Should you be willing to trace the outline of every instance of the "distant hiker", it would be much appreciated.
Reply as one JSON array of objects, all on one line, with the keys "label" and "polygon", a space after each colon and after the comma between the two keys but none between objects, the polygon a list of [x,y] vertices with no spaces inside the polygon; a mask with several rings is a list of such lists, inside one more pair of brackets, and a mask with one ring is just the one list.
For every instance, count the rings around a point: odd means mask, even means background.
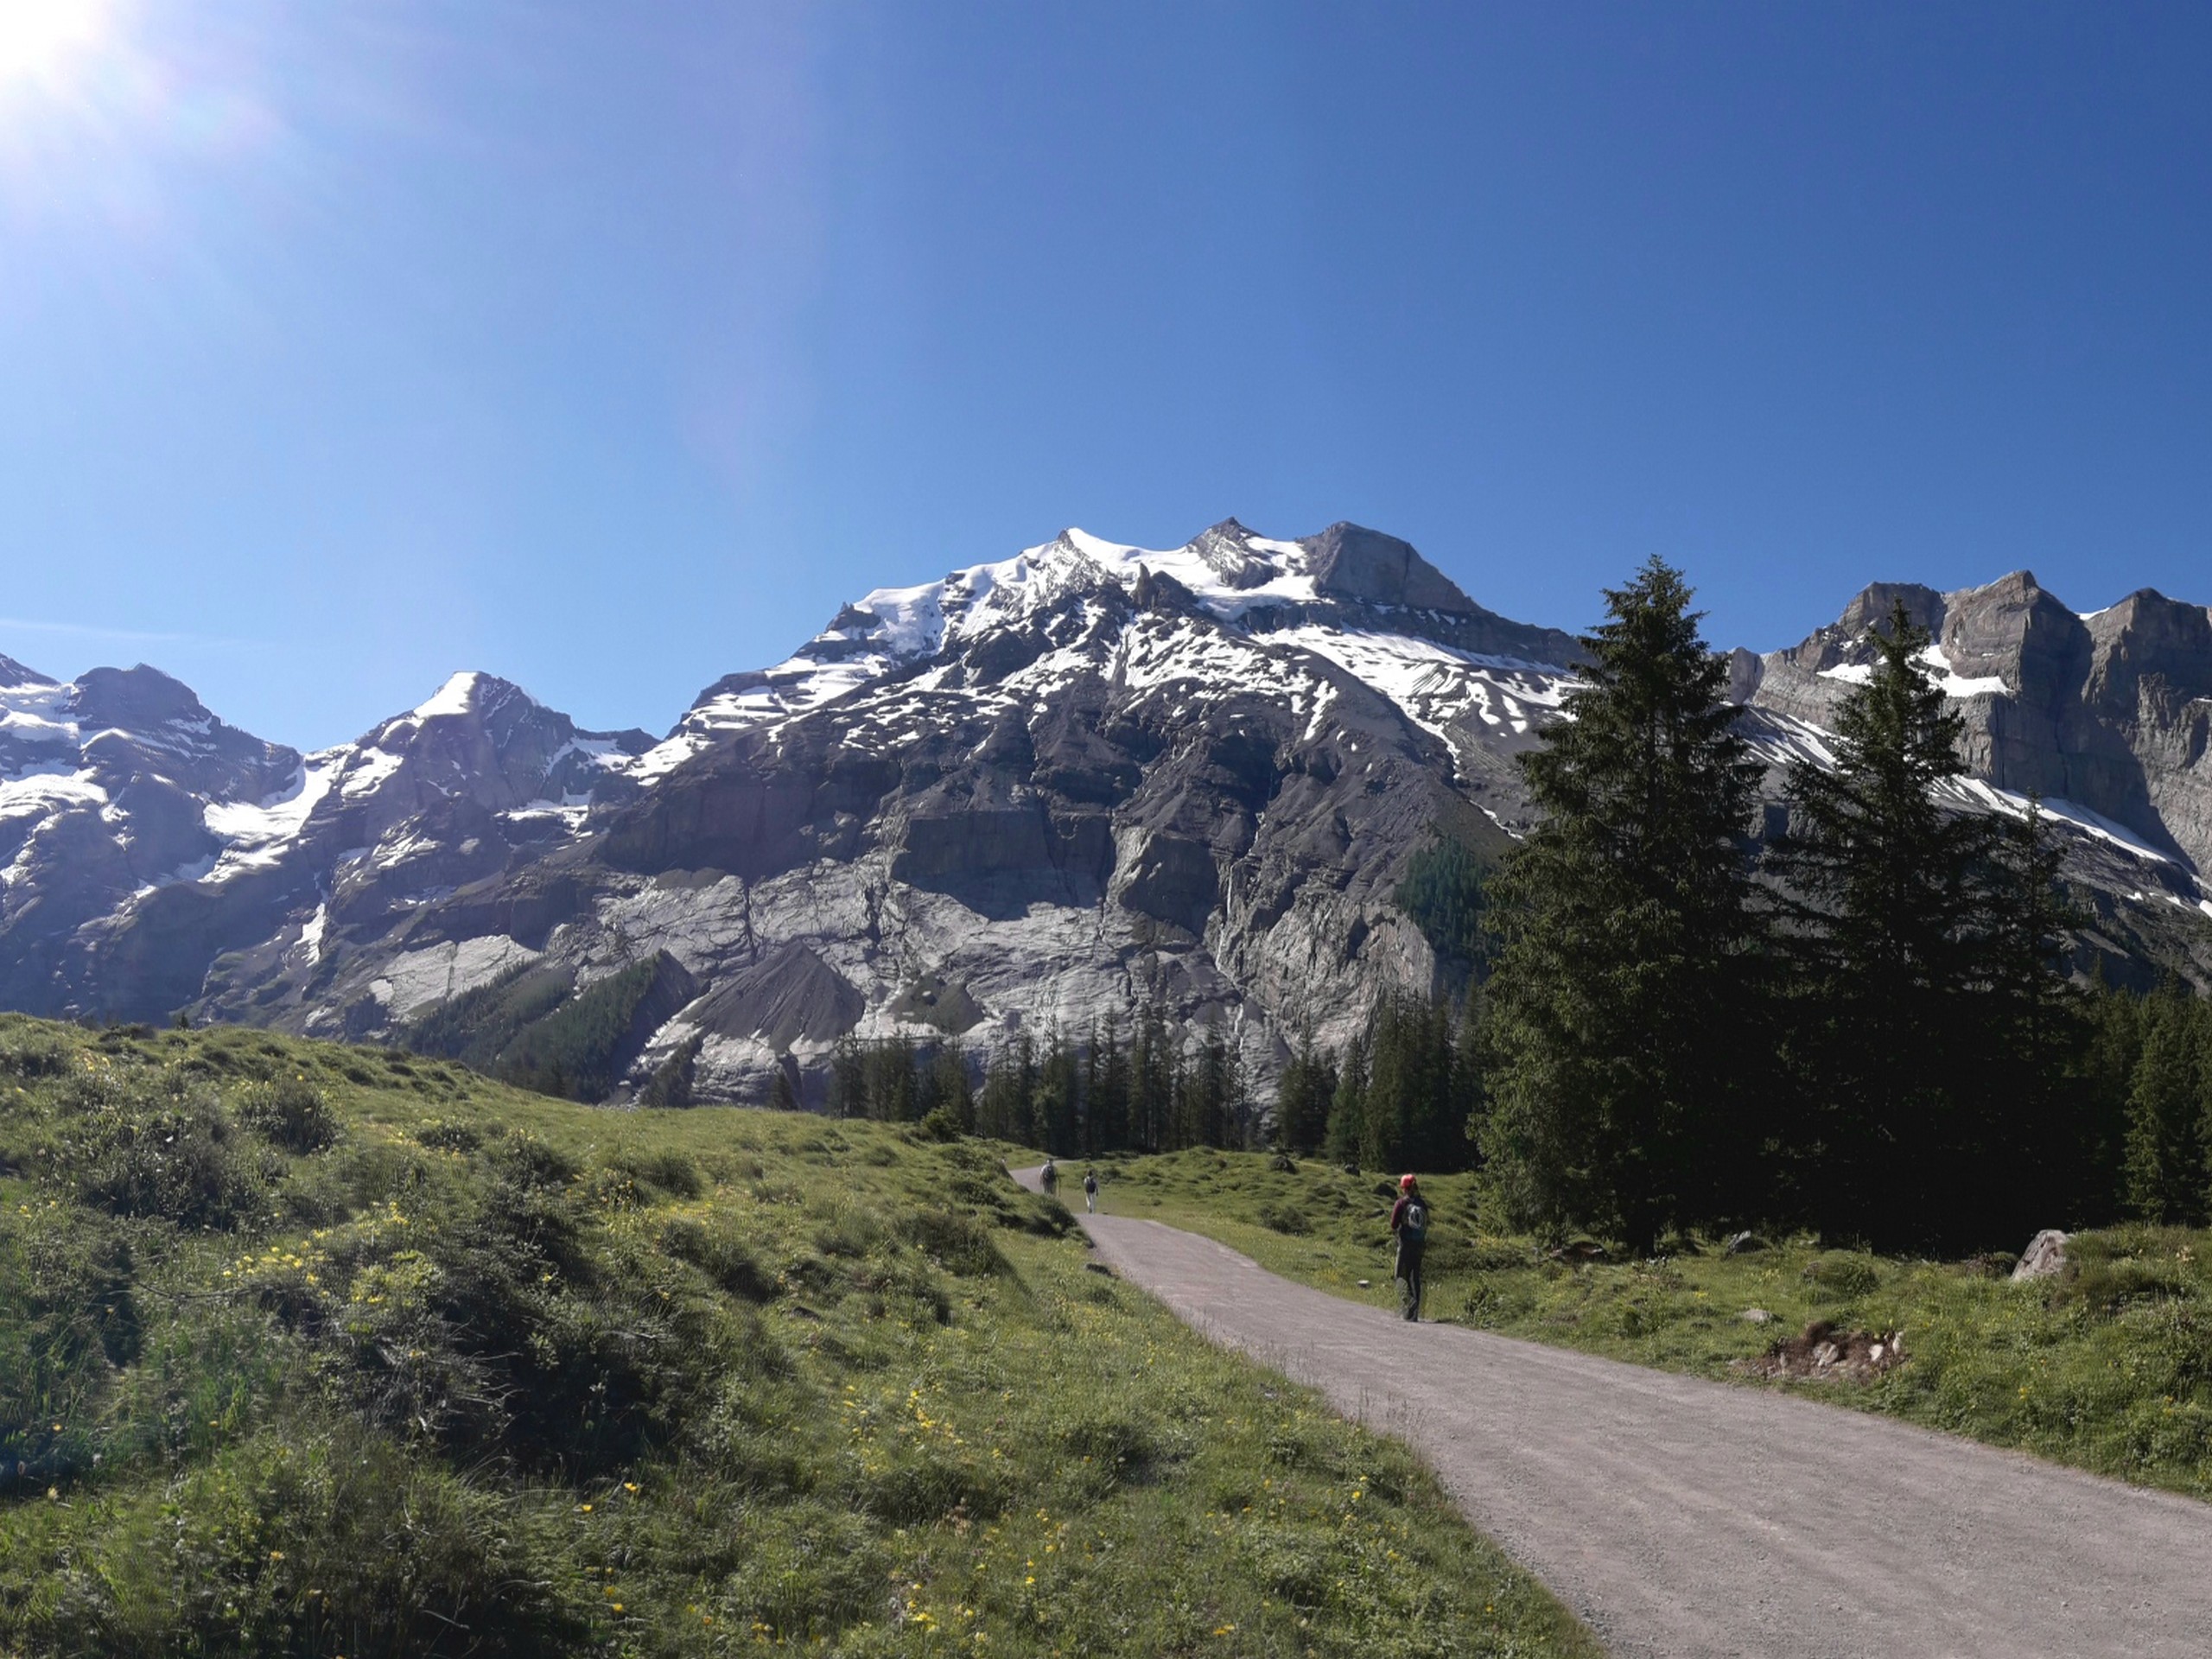
[{"label": "distant hiker", "polygon": [[1087,1169],[1085,1174],[1084,1183],[1087,1212],[1095,1213],[1099,1186],[1098,1179],[1095,1169]]},{"label": "distant hiker", "polygon": [[1389,1217],[1389,1227],[1397,1242],[1394,1276],[1400,1285],[1404,1317],[1409,1321],[1418,1321],[1423,1291],[1423,1257],[1429,1222],[1429,1211],[1413,1173],[1406,1173],[1399,1182],[1400,1194]]},{"label": "distant hiker", "polygon": [[1044,1193],[1049,1197],[1056,1193],[1058,1174],[1056,1165],[1049,1156],[1040,1173],[1040,1182]]}]

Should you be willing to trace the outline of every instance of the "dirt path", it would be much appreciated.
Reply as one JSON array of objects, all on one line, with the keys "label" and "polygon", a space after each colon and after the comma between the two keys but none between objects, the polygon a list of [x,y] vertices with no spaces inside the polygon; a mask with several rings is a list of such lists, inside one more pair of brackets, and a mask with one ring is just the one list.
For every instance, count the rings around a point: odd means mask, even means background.
[{"label": "dirt path", "polygon": [[1748,1659],[2029,1659],[2212,1656],[2212,1505],[2153,1493],[1845,1408],[1637,1367],[1453,1326],[1414,1325],[1275,1276],[1221,1244],[1154,1221],[1082,1217],[1100,1257],[1200,1331],[1323,1391],[1344,1413],[1408,1441],[1431,1463],[1472,1522],[1543,1580],[1620,1656],[1744,1656]]}]

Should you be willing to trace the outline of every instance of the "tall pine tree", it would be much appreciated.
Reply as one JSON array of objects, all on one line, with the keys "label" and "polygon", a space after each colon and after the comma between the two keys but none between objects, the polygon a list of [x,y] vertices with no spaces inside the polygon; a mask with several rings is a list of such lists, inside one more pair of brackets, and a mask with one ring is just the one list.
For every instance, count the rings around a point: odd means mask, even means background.
[{"label": "tall pine tree", "polygon": [[2212,1132],[2212,1022],[2205,1004],[2170,979],[2140,1011],[2140,1048],[2132,1082],[2124,1168],[2126,1201],[2131,1211],[2147,1221],[2198,1225],[2205,1215],[2212,1160],[2208,1159],[2208,1132]]},{"label": "tall pine tree", "polygon": [[2057,960],[2067,911],[2056,894],[2056,857],[2032,810],[2024,826],[1970,807],[1948,787],[1967,771],[1957,748],[1963,721],[1922,664],[1930,639],[1900,605],[1868,637],[1878,661],[1839,711],[1834,766],[1801,760],[1789,771],[1790,830],[1777,847],[1777,867],[1791,890],[1796,1039],[1803,1086],[1792,1147],[1811,1220],[1892,1246],[2001,1242],[2036,1219],[2059,1187],[2031,1154],[2067,1110],[2059,1074],[2073,1065],[2080,1033]]},{"label": "tall pine tree", "polygon": [[1521,764],[1544,820],[1508,857],[1491,897],[1503,942],[1486,993],[1489,1107],[1481,1122],[1486,1187],[1512,1225],[1603,1229],[1648,1249],[1668,1225],[1724,1215],[1745,1200],[1732,1160],[1740,1145],[1738,1067],[1761,924],[1748,871],[1747,836],[1759,768],[1732,728],[1725,660],[1706,647],[1681,574],[1654,557],[1626,588],[1607,591],[1609,620],[1582,642],[1591,658],[1566,714]]}]

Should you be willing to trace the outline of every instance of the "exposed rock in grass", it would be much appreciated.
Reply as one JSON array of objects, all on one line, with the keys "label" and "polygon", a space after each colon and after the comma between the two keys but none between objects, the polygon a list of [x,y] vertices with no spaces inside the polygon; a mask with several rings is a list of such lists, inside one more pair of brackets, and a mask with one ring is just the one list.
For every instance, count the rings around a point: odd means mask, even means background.
[{"label": "exposed rock in grass", "polygon": [[2068,1264],[2066,1248],[2069,1234],[2060,1230],[2045,1230],[2037,1234],[2012,1271],[2011,1279],[2016,1282],[2056,1277]]},{"label": "exposed rock in grass", "polygon": [[1733,1362],[1737,1369],[1766,1378],[1871,1380],[1903,1363],[1905,1357],[1901,1332],[1840,1332],[1827,1321],[1814,1321],[1797,1337],[1777,1341],[1765,1356]]},{"label": "exposed rock in grass", "polygon": [[1549,1259],[1558,1262],[1603,1262],[1611,1259],[1606,1247],[1599,1242],[1586,1237],[1572,1241],[1548,1252]]}]

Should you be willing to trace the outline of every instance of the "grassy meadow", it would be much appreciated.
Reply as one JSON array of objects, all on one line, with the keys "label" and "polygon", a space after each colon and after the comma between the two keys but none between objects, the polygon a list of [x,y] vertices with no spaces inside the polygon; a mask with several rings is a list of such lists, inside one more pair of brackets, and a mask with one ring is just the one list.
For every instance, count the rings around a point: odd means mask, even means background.
[{"label": "grassy meadow", "polygon": [[[2012,1256],[1954,1262],[1907,1261],[1825,1247],[1811,1237],[1775,1240],[1750,1253],[1727,1255],[1714,1240],[1677,1240],[1670,1255],[1634,1262],[1553,1259],[1528,1239],[1486,1233],[1470,1175],[1424,1179],[1435,1217],[1427,1255],[1427,1316],[1677,1371],[1741,1381],[1732,1363],[1758,1356],[1813,1321],[1904,1334],[1908,1362],[1877,1379],[1746,1384],[1783,1387],[2151,1485],[2212,1499],[2212,1231],[2131,1226],[2074,1236],[2067,1273],[2046,1282],[2009,1283]],[[1352,1299],[1395,1307],[1386,1220],[1395,1174],[1352,1175],[1315,1160],[1283,1171],[1268,1154],[1201,1151],[1100,1161],[1104,1209],[1156,1218],[1210,1235],[1286,1275]],[[1764,1324],[1742,1318],[1755,1308],[1773,1316]]]},{"label": "grassy meadow", "polygon": [[776,1646],[842,1655],[1594,1655],[1595,1645],[1542,1590],[1467,1528],[1406,1451],[1337,1420],[1316,1397],[1209,1346],[1119,1281],[1090,1271],[1063,1207],[1018,1191],[981,1144],[935,1145],[907,1129],[750,1111],[614,1112],[519,1092],[443,1061],[238,1031],[93,1031],[0,1016],[0,1656],[712,1655]]}]

